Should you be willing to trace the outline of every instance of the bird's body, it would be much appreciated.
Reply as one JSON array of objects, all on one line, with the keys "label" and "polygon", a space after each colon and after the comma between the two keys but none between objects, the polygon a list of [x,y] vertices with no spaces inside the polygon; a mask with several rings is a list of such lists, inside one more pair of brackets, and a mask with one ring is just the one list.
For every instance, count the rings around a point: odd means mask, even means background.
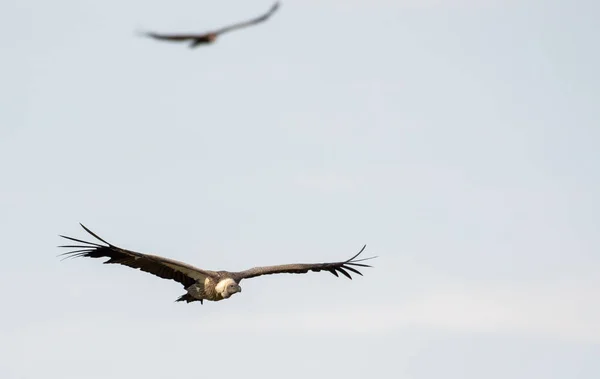
[{"label": "bird's body", "polygon": [[188,41],[190,49],[205,44],[210,44],[216,41],[217,37],[227,32],[257,24],[266,21],[279,7],[281,3],[277,2],[264,14],[251,20],[238,23],[216,30],[209,32],[197,34],[166,34],[151,32],[144,32],[141,34],[159,40],[174,42],[183,42]]},{"label": "bird's body", "polygon": [[187,293],[178,298],[177,301],[186,301],[187,303],[197,301],[203,302],[203,300],[218,301],[229,298],[232,295],[237,292],[241,292],[241,288],[235,280],[227,275],[226,274],[217,276],[216,278],[208,277],[202,282],[198,281],[186,289]]},{"label": "bird's body", "polygon": [[70,257],[110,258],[104,264],[120,264],[147,272],[165,279],[169,279],[180,282],[187,292],[176,300],[190,302],[209,300],[216,301],[227,299],[236,293],[241,292],[240,284],[241,280],[264,275],[283,273],[301,273],[327,271],[336,276],[340,273],[352,280],[350,272],[361,275],[357,268],[370,266],[359,262],[373,258],[356,259],[362,252],[366,246],[361,249],[359,253],[346,261],[326,263],[290,264],[283,265],[255,267],[244,271],[237,272],[204,270],[179,261],[154,255],[140,253],[120,248],[107,242],[82,225],[86,231],[104,244],[89,242],[61,235],[61,237],[80,243],[80,245],[64,245],[59,247],[77,249],[61,254]]}]

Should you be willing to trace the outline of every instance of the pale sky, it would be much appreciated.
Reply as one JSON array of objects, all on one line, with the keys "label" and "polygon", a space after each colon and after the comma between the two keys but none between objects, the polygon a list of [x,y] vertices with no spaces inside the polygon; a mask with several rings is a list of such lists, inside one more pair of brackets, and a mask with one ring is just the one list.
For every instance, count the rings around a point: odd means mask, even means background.
[{"label": "pale sky", "polygon": [[[5,379],[113,379],[229,376],[250,378],[561,379],[600,378],[600,106],[599,2],[595,1],[436,0],[287,0],[268,23],[224,36],[213,46],[191,50],[185,45],[162,43],[135,36],[135,30],[204,31],[261,14],[272,1],[6,0],[0,3],[0,227],[3,243],[0,270],[0,378]],[[366,255],[378,255],[373,268],[351,281],[324,273],[271,276],[242,281],[244,291],[225,301],[187,304],[173,302],[184,292],[180,284],[119,266],[103,266],[98,259],[58,260],[59,233],[87,239],[79,221],[118,246],[182,260],[207,269],[239,270],[258,265],[345,260],[367,243]]]}]

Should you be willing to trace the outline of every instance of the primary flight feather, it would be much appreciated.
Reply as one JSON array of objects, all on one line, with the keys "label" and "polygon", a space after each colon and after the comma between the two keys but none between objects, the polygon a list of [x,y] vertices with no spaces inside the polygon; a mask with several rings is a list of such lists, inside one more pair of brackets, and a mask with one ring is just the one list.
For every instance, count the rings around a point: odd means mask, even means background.
[{"label": "primary flight feather", "polygon": [[327,271],[338,277],[340,273],[348,278],[352,279],[351,273],[361,275],[359,268],[372,267],[361,262],[377,257],[356,259],[364,251],[366,245],[353,257],[345,261],[325,263],[303,263],[256,267],[246,270],[237,272],[204,270],[182,262],[154,255],[140,253],[120,248],[102,239],[82,224],[83,229],[102,243],[90,242],[62,235],[61,237],[77,243],[75,244],[58,246],[62,248],[76,249],[62,254],[60,256],[73,257],[108,258],[104,264],[119,264],[144,271],[165,279],[175,280],[184,286],[186,293],[175,300],[190,302],[207,300],[218,301],[229,298],[236,293],[241,292],[240,282],[244,279],[265,275],[285,273],[303,274],[309,271]]},{"label": "primary flight feather", "polygon": [[260,23],[265,21],[271,17],[279,7],[280,3],[276,2],[265,14],[247,21],[238,23],[213,31],[200,34],[165,34],[150,32],[144,32],[143,34],[154,39],[175,42],[190,41],[190,49],[200,45],[213,43],[217,37],[227,32],[246,27]]}]

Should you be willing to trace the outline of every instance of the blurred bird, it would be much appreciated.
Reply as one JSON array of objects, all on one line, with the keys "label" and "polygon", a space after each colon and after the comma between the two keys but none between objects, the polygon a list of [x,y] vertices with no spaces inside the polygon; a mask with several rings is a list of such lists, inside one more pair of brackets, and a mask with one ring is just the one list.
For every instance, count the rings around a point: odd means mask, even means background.
[{"label": "blurred bird", "polygon": [[175,42],[182,42],[189,41],[190,43],[189,47],[194,48],[200,45],[213,43],[221,34],[253,25],[263,22],[270,18],[273,13],[279,8],[280,3],[276,2],[266,13],[256,18],[246,21],[238,23],[213,31],[201,34],[163,34],[151,32],[140,32],[140,34],[159,40]]}]

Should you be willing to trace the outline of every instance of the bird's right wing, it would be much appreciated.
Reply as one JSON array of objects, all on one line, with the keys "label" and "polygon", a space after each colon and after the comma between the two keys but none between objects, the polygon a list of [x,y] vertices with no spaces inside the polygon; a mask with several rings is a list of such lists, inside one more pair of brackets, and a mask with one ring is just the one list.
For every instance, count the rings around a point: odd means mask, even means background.
[{"label": "bird's right wing", "polygon": [[138,34],[149,37],[159,40],[172,41],[182,41],[193,40],[199,38],[204,37],[204,35],[190,34],[163,34],[151,32],[144,32],[140,31]]},{"label": "bird's right wing", "polygon": [[182,262],[154,255],[140,253],[120,248],[107,242],[98,236],[82,224],[80,224],[88,233],[106,245],[85,241],[70,237],[61,235],[64,238],[79,243],[78,245],[64,245],[58,247],[76,249],[62,254],[60,254],[69,257],[81,257],[100,258],[104,257],[109,258],[104,264],[119,264],[150,273],[161,278],[174,280],[182,284],[187,287],[193,284],[197,281],[203,282],[208,277],[212,277],[217,274],[212,271],[200,269]]}]

